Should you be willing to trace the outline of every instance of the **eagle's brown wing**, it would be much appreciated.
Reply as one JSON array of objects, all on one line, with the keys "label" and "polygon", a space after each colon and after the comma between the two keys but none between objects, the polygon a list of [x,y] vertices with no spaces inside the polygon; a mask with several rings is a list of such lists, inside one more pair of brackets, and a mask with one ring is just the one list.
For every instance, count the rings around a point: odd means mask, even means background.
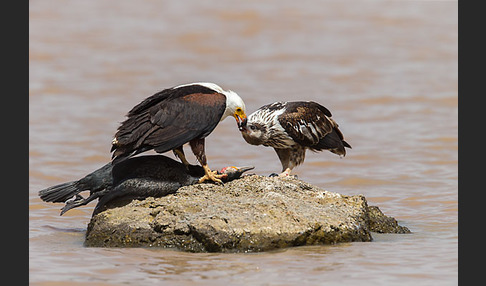
[{"label": "eagle's brown wing", "polygon": [[178,94],[171,94],[169,90],[163,91],[148,98],[135,107],[128,113],[127,118],[118,129],[112,143],[113,160],[119,160],[152,149],[160,153],[171,150],[197,138],[204,138],[212,132],[219,122],[224,112],[226,105],[226,99],[224,95],[203,87],[198,90],[188,88],[185,93],[178,89]]}]

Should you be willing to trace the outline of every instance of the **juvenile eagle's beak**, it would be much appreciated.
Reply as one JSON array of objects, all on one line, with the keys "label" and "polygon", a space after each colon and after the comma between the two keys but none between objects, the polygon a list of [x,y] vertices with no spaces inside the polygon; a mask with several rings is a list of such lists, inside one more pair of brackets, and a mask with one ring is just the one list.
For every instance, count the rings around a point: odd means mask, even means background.
[{"label": "juvenile eagle's beak", "polygon": [[244,121],[243,119],[240,125],[239,123],[239,131],[242,132],[246,132],[247,130],[247,120],[245,117]]},{"label": "juvenile eagle's beak", "polygon": [[242,110],[238,110],[234,113],[233,117],[234,116],[237,122],[238,128],[241,129],[242,125],[245,124],[246,124],[247,118],[247,117],[244,111]]},{"label": "juvenile eagle's beak", "polygon": [[246,128],[246,124],[247,120],[246,119],[242,121],[238,128],[239,131],[240,129],[240,132],[244,132],[248,133],[248,129]]}]

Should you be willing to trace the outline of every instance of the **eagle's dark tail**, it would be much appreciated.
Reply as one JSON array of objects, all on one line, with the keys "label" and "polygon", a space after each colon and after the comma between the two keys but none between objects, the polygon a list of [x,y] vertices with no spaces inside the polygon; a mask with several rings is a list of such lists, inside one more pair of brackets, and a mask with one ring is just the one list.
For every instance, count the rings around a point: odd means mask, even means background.
[{"label": "eagle's dark tail", "polygon": [[345,156],[346,154],[345,146],[346,147],[351,149],[352,147],[345,141],[343,140],[341,141],[342,147],[340,145],[338,148],[334,149],[330,149],[331,152],[341,156]]},{"label": "eagle's dark tail", "polygon": [[343,140],[342,142],[345,147],[352,149],[352,148],[347,142]]},{"label": "eagle's dark tail", "polygon": [[328,150],[333,153],[341,156],[345,156],[346,152],[345,147],[350,148],[351,148],[350,144],[343,140],[344,139],[342,134],[339,129],[335,127],[332,132],[328,134],[323,138],[321,139],[317,145],[312,147],[314,149],[319,150],[317,151],[324,150]]}]

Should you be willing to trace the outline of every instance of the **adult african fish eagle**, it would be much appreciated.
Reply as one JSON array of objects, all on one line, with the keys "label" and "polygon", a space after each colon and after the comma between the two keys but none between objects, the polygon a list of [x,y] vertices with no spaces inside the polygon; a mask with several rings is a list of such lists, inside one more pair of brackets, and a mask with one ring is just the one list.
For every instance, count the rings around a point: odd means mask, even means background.
[{"label": "adult african fish eagle", "polygon": [[163,153],[172,150],[176,156],[188,167],[189,163],[185,157],[183,147],[184,143],[189,143],[194,154],[205,171],[205,175],[200,178],[199,182],[210,180],[221,184],[220,176],[210,170],[208,166],[205,151],[205,139],[215,128],[219,122],[231,115],[235,118],[239,127],[246,118],[244,102],[235,92],[223,89],[214,83],[201,82],[180,85],[163,90],[147,98],[130,110],[127,115],[127,119],[119,126],[112,142],[112,163],[115,164],[124,159],[145,151],[154,149],[157,153]]},{"label": "adult african fish eagle", "polygon": [[248,116],[247,121],[244,121],[239,128],[243,137],[247,143],[254,145],[262,145],[274,148],[282,164],[282,173],[278,176],[286,176],[290,175],[291,170],[304,162],[306,149],[309,149],[315,152],[325,150],[332,152],[341,156],[345,156],[346,152],[345,147],[352,148],[344,139],[343,135],[339,129],[337,124],[331,117],[331,112],[325,107],[315,102],[309,101],[296,101],[294,102],[277,102],[263,106]]}]

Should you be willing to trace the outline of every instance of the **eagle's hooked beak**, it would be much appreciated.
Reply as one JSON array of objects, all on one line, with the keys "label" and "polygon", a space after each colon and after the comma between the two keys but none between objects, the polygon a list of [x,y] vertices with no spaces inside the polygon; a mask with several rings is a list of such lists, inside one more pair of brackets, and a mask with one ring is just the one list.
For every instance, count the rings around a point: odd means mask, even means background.
[{"label": "eagle's hooked beak", "polygon": [[242,126],[246,125],[247,119],[247,117],[245,113],[242,109],[237,109],[234,114],[233,116],[234,116],[237,122],[238,127],[241,131]]}]

